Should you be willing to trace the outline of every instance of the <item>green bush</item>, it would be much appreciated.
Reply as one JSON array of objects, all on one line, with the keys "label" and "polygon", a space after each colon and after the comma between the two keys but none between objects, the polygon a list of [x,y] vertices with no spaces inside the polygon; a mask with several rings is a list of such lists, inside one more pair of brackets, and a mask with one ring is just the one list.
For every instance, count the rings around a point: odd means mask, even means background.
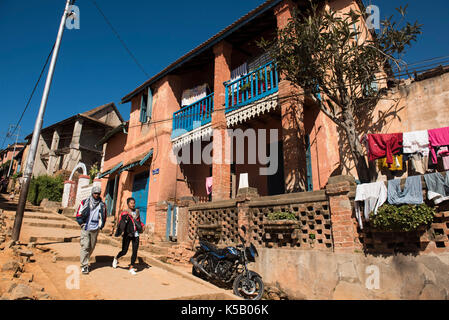
[{"label": "green bush", "polygon": [[370,215],[370,220],[373,227],[378,230],[390,232],[398,231],[407,232],[414,231],[423,226],[427,226],[432,223],[436,213],[435,209],[430,207],[425,204],[417,205],[404,205],[399,207],[392,205],[386,204],[378,209],[377,216],[372,213]]},{"label": "green bush", "polygon": [[90,168],[89,173],[90,179],[90,183],[94,182],[93,181],[97,176],[100,172],[99,167],[98,169],[98,164],[96,163]]},{"label": "green bush", "polygon": [[297,220],[297,219],[294,213],[288,212],[272,212],[274,213],[269,213],[267,218],[272,221],[277,220]]},{"label": "green bush", "polygon": [[58,176],[46,176],[40,176],[36,178],[32,178],[27,199],[34,205],[40,205],[43,199],[47,199],[51,201],[55,201],[58,202],[62,201],[62,196],[63,192],[64,184],[62,177]]},{"label": "green bush", "polygon": [[11,160],[9,160],[7,161],[1,165],[0,166],[0,170],[9,170],[9,165],[10,167]]}]

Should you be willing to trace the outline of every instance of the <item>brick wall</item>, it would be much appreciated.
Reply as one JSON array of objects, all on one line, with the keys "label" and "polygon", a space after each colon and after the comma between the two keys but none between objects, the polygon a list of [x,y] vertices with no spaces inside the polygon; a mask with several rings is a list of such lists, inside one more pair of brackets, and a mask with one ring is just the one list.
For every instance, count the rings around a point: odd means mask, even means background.
[{"label": "brick wall", "polygon": [[[363,232],[359,227],[355,214],[354,203],[356,185],[353,177],[346,176],[330,177],[326,190],[288,194],[266,197],[260,197],[251,189],[240,191],[236,199],[193,205],[188,208],[188,243],[203,239],[221,246],[239,244],[239,233],[258,247],[269,248],[286,248],[302,250],[320,250],[346,253],[362,251],[375,254],[381,253],[390,254],[415,252],[413,253],[447,252],[449,248],[449,203],[436,206],[438,213],[429,229],[425,231],[413,232],[375,232],[366,222]],[[296,221],[273,222],[266,219],[271,212],[291,212],[297,217]],[[239,229],[244,224],[247,230],[245,234]]]}]

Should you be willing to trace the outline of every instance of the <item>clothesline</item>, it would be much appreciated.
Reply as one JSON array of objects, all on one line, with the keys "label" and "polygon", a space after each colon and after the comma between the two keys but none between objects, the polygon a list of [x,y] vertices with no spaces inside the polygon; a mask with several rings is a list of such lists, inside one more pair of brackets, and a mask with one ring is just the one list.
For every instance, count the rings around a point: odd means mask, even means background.
[{"label": "clothesline", "polygon": [[387,167],[392,170],[402,170],[400,163],[402,159],[398,159],[399,154],[409,155],[413,161],[413,166],[417,172],[424,174],[427,170],[428,164],[430,161],[432,166],[438,163],[437,155],[442,156],[445,170],[449,170],[449,127],[435,129],[416,131],[403,133],[383,134],[368,134],[362,137],[361,141],[367,149],[368,157],[370,161],[383,160],[383,167]]},{"label": "clothesline", "polygon": [[449,200],[449,171],[443,174],[439,172],[407,177],[403,187],[401,183],[401,179],[396,179],[358,185],[356,190],[355,205],[356,216],[361,229],[363,229],[363,225],[361,211],[361,204],[364,203],[364,216],[366,221],[369,221],[369,217],[371,213],[377,214],[378,209],[386,202],[393,205],[419,205],[424,203],[423,192],[423,178],[427,188],[427,198],[437,204]]}]

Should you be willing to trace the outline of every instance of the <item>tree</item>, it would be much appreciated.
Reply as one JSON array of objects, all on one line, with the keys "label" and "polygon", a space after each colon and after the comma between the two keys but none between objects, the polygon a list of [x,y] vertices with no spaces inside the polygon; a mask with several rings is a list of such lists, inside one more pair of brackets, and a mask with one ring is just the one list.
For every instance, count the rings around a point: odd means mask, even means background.
[{"label": "tree", "polygon": [[[391,17],[381,22],[381,30],[376,34],[362,27],[366,17],[362,12],[351,11],[344,15],[318,6],[311,1],[310,8],[302,12],[294,11],[286,27],[278,31],[278,37],[272,42],[263,40],[258,44],[269,51],[276,62],[279,70],[283,77],[302,90],[320,106],[321,111],[329,117],[343,133],[350,148],[352,157],[360,180],[365,183],[370,181],[369,171],[360,139],[360,133],[356,126],[356,120],[361,108],[373,109],[385,92],[372,84],[384,79],[387,74],[391,75],[391,65],[395,65],[400,69],[403,64],[401,56],[421,32],[421,25],[407,23],[401,27],[401,22],[393,22]],[[402,17],[405,17],[407,7],[397,9]]]}]

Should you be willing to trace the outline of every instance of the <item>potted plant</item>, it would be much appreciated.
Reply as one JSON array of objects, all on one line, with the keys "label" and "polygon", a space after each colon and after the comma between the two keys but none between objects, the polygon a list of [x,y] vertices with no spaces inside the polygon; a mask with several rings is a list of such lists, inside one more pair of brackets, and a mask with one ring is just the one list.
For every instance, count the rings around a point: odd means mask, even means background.
[{"label": "potted plant", "polygon": [[266,229],[282,229],[289,228],[289,227],[294,229],[298,227],[299,222],[297,218],[294,213],[288,212],[275,212],[268,214],[267,219],[265,219],[264,224],[264,225]]},{"label": "potted plant", "polygon": [[429,227],[433,221],[436,213],[435,209],[424,204],[418,205],[409,205],[397,206],[386,204],[379,208],[377,214],[371,213],[370,216],[370,223],[375,231],[384,232],[412,232],[421,231]]}]

